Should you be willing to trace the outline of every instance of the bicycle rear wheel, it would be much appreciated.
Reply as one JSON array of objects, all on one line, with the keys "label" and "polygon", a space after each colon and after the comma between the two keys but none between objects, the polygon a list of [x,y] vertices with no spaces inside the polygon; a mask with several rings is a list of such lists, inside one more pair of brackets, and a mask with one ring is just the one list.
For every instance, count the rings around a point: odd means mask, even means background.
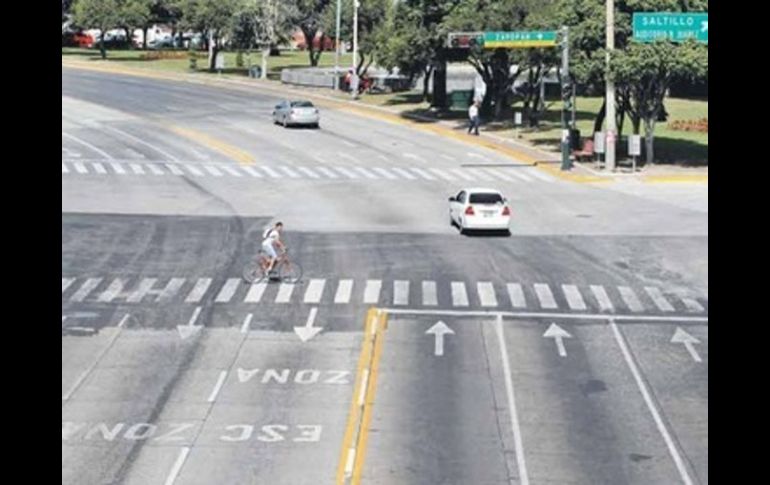
[{"label": "bicycle rear wheel", "polygon": [[251,261],[244,266],[243,273],[243,279],[249,283],[253,283],[261,281],[265,276],[264,272],[259,262],[255,261]]},{"label": "bicycle rear wheel", "polygon": [[279,277],[283,282],[290,283],[294,283],[298,282],[301,278],[303,272],[301,266],[297,263],[292,262],[288,261],[284,261],[279,267],[278,271]]}]

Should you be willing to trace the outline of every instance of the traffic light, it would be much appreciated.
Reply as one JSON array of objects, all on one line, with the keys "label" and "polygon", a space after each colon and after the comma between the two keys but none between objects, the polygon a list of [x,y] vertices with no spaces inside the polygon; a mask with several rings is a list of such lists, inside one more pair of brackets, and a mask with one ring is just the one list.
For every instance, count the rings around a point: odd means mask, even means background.
[{"label": "traffic light", "polygon": [[483,33],[479,32],[457,32],[448,34],[447,46],[451,48],[470,48],[478,46],[483,46]]}]

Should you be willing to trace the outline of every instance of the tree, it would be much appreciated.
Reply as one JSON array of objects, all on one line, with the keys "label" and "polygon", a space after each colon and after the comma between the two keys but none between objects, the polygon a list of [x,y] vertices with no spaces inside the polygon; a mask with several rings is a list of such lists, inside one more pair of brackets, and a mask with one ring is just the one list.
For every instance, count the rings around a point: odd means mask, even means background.
[{"label": "tree", "polygon": [[[388,16],[388,10],[392,4],[391,0],[359,0],[358,15],[358,64],[355,68],[358,75],[362,76],[372,63],[379,46],[385,39],[382,27],[383,22]],[[341,0],[341,17],[340,38],[353,40],[353,30],[354,0]],[[336,28],[336,1],[329,3],[322,14],[320,28],[325,32],[334,33]]]},{"label": "tree", "polygon": [[209,71],[214,72],[216,55],[221,48],[223,34],[232,26],[232,20],[240,6],[240,0],[178,0],[177,5],[182,15],[180,22],[182,27],[197,31],[210,36],[213,41],[210,50],[212,54],[209,60]]},{"label": "tree", "polygon": [[249,49],[253,46],[259,47],[262,55],[262,68],[261,77],[266,79],[267,71],[267,59],[273,46],[286,39],[290,33],[293,23],[298,16],[298,11],[294,2],[283,0],[243,0],[239,10],[236,14],[232,30],[233,34],[233,39],[240,47]]},{"label": "tree", "polygon": [[315,52],[314,40],[319,31],[321,30],[324,12],[331,3],[337,4],[331,0],[296,0],[297,16],[296,22],[303,33],[308,50],[310,63],[311,66],[317,66],[322,52],[324,37],[321,38],[321,45],[319,51]]},{"label": "tree", "polygon": [[125,31],[127,41],[131,47],[134,28],[146,26],[151,18],[151,5],[154,0],[118,0],[118,16],[117,25]]},{"label": "tree", "polygon": [[706,76],[708,71],[708,48],[691,40],[677,45],[667,41],[660,41],[653,43],[632,43],[626,50],[617,52],[610,60],[610,77],[627,95],[627,106],[632,122],[634,134],[639,134],[640,124],[644,123],[645,133],[645,142],[646,162],[652,164],[654,160],[653,149],[655,124],[659,119],[664,110],[664,99],[672,82],[677,79],[693,80]]},{"label": "tree", "polygon": [[72,7],[75,23],[81,27],[98,29],[100,31],[99,42],[99,46],[102,59],[106,59],[106,52],[104,44],[104,36],[106,31],[116,26],[119,20],[118,13],[118,4],[117,0],[76,0]]}]

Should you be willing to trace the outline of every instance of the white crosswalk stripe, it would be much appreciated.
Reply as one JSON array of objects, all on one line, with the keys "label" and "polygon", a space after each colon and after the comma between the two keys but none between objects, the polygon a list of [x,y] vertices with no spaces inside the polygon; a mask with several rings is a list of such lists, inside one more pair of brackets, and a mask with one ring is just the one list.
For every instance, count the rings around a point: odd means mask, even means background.
[{"label": "white crosswalk stripe", "polygon": [[305,303],[320,303],[322,296],[326,280],[324,279],[311,279],[308,284],[307,289],[305,293],[304,300]]},{"label": "white crosswalk stripe", "polygon": [[390,180],[393,180],[398,178],[393,174],[382,168],[373,168],[372,170],[376,172],[382,176]]},{"label": "white crosswalk stripe", "polygon": [[69,173],[69,170],[65,163],[62,162],[62,173]]},{"label": "white crosswalk stripe", "polygon": [[704,310],[703,306],[699,303],[696,299],[687,297],[682,297],[681,300],[689,312],[703,312]]},{"label": "white crosswalk stripe", "polygon": [[511,303],[514,308],[526,308],[526,302],[522,286],[520,283],[509,283],[506,285]]},{"label": "white crosswalk stripe", "polygon": [[338,304],[342,304],[349,303],[352,293],[353,283],[353,279],[344,279],[339,281],[337,289],[334,299],[334,303]]},{"label": "white crosswalk stripe", "polygon": [[392,170],[403,177],[409,180],[415,180],[416,178],[415,176],[405,170],[405,169],[397,167],[391,167],[391,171]]},{"label": "white crosswalk stripe", "polygon": [[374,174],[362,167],[355,167],[353,168],[365,177],[371,179],[377,179],[378,177]]},{"label": "white crosswalk stripe", "polygon": [[200,176],[198,177],[205,175],[203,174],[204,173],[194,166],[190,165],[184,165],[185,169],[186,169],[195,176]]},{"label": "white crosswalk stripe", "polygon": [[269,176],[272,178],[280,178],[281,176],[280,174],[271,168],[272,167],[262,165],[258,167],[263,170]]},{"label": "white crosswalk stripe", "polygon": [[73,165],[76,171],[81,174],[88,173],[88,171],[83,163],[79,162],[75,162]]},{"label": "white crosswalk stripe", "polygon": [[75,279],[76,278],[62,278],[62,293],[63,293],[74,283]]},{"label": "white crosswalk stripe", "polygon": [[653,301],[659,310],[663,312],[672,312],[676,309],[669,303],[658,288],[654,287],[646,287],[644,288],[648,295]]},{"label": "white crosswalk stripe", "polygon": [[344,167],[332,167],[336,170],[343,175],[351,179],[357,179],[358,177],[357,175],[350,170]]},{"label": "white crosswalk stripe", "polygon": [[166,163],[165,165],[166,167],[173,175],[182,176],[184,175],[184,172],[175,164]]},{"label": "white crosswalk stripe", "polygon": [[260,282],[251,284],[244,300],[244,302],[249,303],[256,303],[260,302],[263,295],[267,286],[266,282]]},{"label": "white crosswalk stripe", "polygon": [[473,175],[475,179],[485,181],[491,181],[495,179],[493,176],[486,172],[478,168],[467,169]]},{"label": "white crosswalk stripe", "polygon": [[530,177],[525,173],[523,168],[515,168],[509,171],[509,172],[512,176],[517,178],[525,182],[531,182],[532,178]]},{"label": "white crosswalk stripe", "polygon": [[437,291],[437,287],[435,281],[422,281],[422,304],[425,306],[438,306]]},{"label": "white crosswalk stripe", "polygon": [[203,165],[203,168],[210,174],[216,177],[221,177],[223,174],[215,166],[211,165]]},{"label": "white crosswalk stripe", "polygon": [[214,302],[221,303],[225,303],[230,301],[238,288],[241,281],[241,278],[229,278],[216,297]]},{"label": "white crosswalk stripe", "polygon": [[128,164],[135,175],[141,175],[145,174],[145,172],[141,165],[135,163]]},{"label": "white crosswalk stripe", "polygon": [[586,310],[587,308],[584,300],[577,286],[573,285],[563,284],[562,289],[570,309],[575,310]]},{"label": "white crosswalk stripe", "polygon": [[294,283],[281,283],[279,287],[277,295],[274,303],[287,303],[290,301],[294,288]]},{"label": "white crosswalk stripe", "polygon": [[473,180],[473,177],[464,170],[463,169],[459,169],[455,168],[457,169],[450,169],[449,171],[455,174],[459,177],[467,181],[469,181]]},{"label": "white crosswalk stripe", "polygon": [[367,280],[364,292],[364,304],[375,304],[379,302],[379,300],[382,284],[382,280],[373,280],[369,279],[371,280]]},{"label": "white crosswalk stripe", "polygon": [[335,179],[340,177],[329,168],[327,167],[317,167],[317,171],[318,170],[322,173],[328,178],[330,178]]},{"label": "white crosswalk stripe", "polygon": [[263,176],[257,170],[252,167],[248,166],[243,166],[245,167],[241,167],[244,171],[253,177],[258,178],[262,178]]},{"label": "white crosswalk stripe", "polygon": [[110,284],[107,289],[102,292],[97,299],[97,301],[102,302],[110,302],[123,293],[126,281],[124,278],[115,278]]},{"label": "white crosswalk stripe", "polygon": [[278,167],[291,178],[299,178],[300,176],[289,167],[287,166]]},{"label": "white crosswalk stripe", "polygon": [[97,162],[90,163],[93,167],[96,173],[101,174],[107,174],[107,172],[105,168],[102,164]]},{"label": "white crosswalk stripe", "polygon": [[497,300],[493,284],[490,282],[477,282],[477,289],[480,302],[482,307],[496,307],[498,303],[497,304]]},{"label": "white crosswalk stripe", "polygon": [[157,298],[156,302],[161,302],[170,301],[177,293],[181,288],[185,282],[185,278],[174,277],[170,279],[169,283],[166,286],[160,293]]},{"label": "white crosswalk stripe", "polygon": [[592,292],[598,303],[601,311],[613,311],[613,305],[604,287],[600,285],[591,285],[590,287]]},{"label": "white crosswalk stripe", "polygon": [[485,168],[486,171],[494,176],[498,179],[504,180],[509,182],[514,180],[514,179],[510,177],[505,173],[499,170],[491,168]]},{"label": "white crosswalk stripe", "polygon": [[527,174],[532,176],[533,177],[545,182],[554,182],[553,178],[547,175],[542,173],[539,169],[535,168],[527,170]]},{"label": "white crosswalk stripe", "polygon": [[413,167],[409,169],[424,179],[429,180],[436,180],[436,178],[431,175],[426,171],[420,168],[415,168]]},{"label": "white crosswalk stripe", "polygon": [[70,301],[76,302],[80,302],[84,301],[87,296],[100,284],[103,278],[99,277],[93,278],[88,278],[78,290],[71,296]]},{"label": "white crosswalk stripe", "polygon": [[233,167],[226,165],[222,164],[224,165],[221,165],[221,169],[233,176],[236,177],[242,177],[242,174]]},{"label": "white crosswalk stripe", "polygon": [[428,168],[428,170],[444,180],[451,181],[456,180],[450,174],[443,170],[435,168]]},{"label": "white crosswalk stripe", "polygon": [[121,164],[114,162],[109,162],[110,167],[116,172],[114,173],[121,175],[126,174],[126,171]]},{"label": "white crosswalk stripe", "polygon": [[147,164],[148,167],[150,171],[151,172],[155,175],[165,175],[165,172],[164,172],[158,168],[155,164]]},{"label": "white crosswalk stripe", "polygon": [[127,302],[134,303],[141,302],[143,298],[152,292],[156,282],[157,282],[157,278],[145,278],[140,281],[138,286],[134,292],[127,297]]},{"label": "white crosswalk stripe", "polygon": [[320,177],[319,175],[310,169],[306,167],[297,167],[297,171],[298,170],[308,176],[308,177],[316,179]]},{"label": "white crosswalk stripe", "polygon": [[629,287],[625,286],[619,286],[618,290],[624,302],[631,312],[643,312],[643,307],[635,292]]},{"label": "white crosswalk stripe", "polygon": [[212,282],[212,278],[199,278],[193,288],[188,295],[185,300],[186,302],[191,303],[196,303],[200,302],[210,286]]},{"label": "white crosswalk stripe", "polygon": [[464,282],[453,281],[451,284],[451,288],[452,302],[453,306],[460,306],[465,307],[469,306],[469,302],[466,287]]},{"label": "white crosswalk stripe", "polygon": [[394,282],[393,305],[408,305],[409,301],[409,280],[395,280]]},{"label": "white crosswalk stripe", "polygon": [[534,285],[535,292],[540,304],[540,307],[544,309],[554,309],[558,308],[553,295],[550,288],[547,284],[542,283],[538,283]]}]

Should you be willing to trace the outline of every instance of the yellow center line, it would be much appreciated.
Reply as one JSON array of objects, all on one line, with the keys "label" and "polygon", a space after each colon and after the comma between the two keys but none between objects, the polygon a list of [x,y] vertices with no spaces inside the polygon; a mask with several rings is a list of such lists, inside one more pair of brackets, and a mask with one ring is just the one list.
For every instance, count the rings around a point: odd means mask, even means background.
[{"label": "yellow center line", "polygon": [[175,126],[169,126],[168,129],[199,144],[220,152],[243,165],[251,165],[255,164],[255,159],[248,153],[236,147],[214,138],[208,135],[192,129]]}]

